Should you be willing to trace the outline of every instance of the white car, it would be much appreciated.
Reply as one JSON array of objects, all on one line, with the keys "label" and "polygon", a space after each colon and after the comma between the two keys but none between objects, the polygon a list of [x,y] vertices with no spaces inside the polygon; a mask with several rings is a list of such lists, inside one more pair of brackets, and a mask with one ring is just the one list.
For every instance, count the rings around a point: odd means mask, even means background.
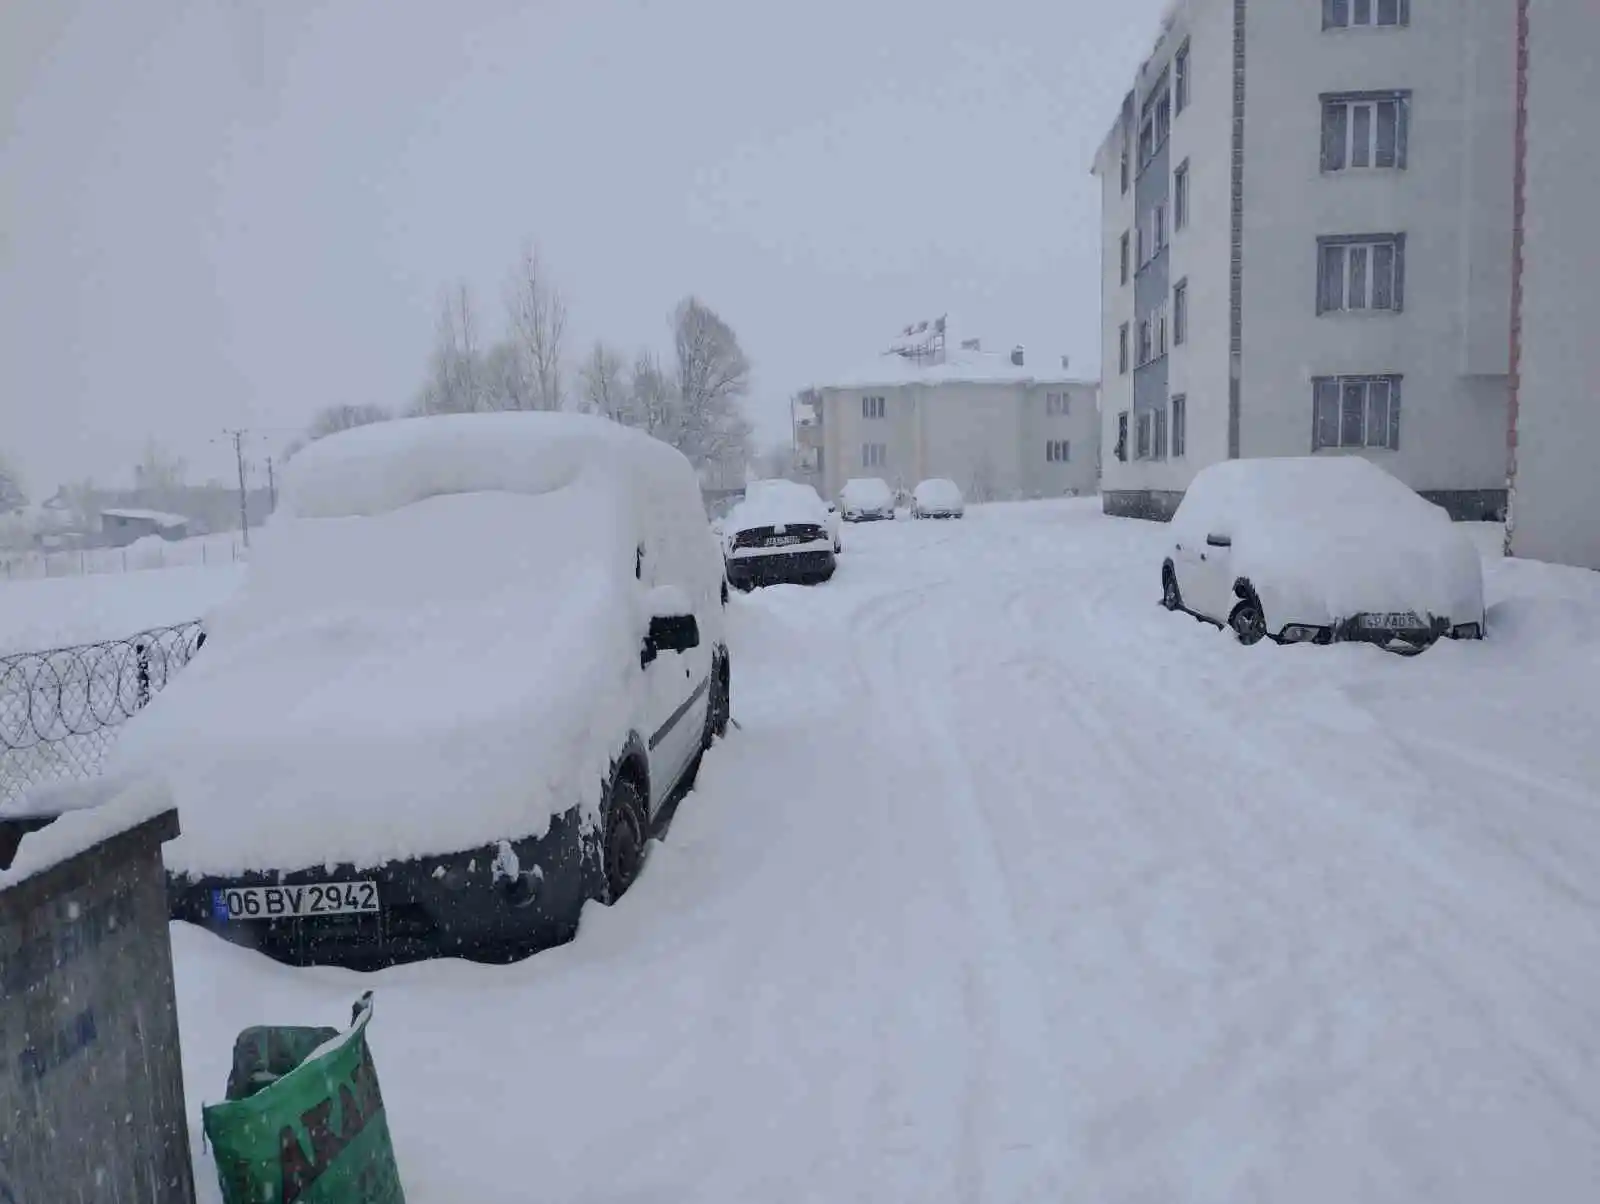
[{"label": "white car", "polygon": [[747,591],[758,586],[784,583],[813,584],[832,578],[840,545],[835,519],[812,487],[782,480],[757,482],[747,487],[745,498],[721,521],[726,549],[726,578],[734,588]]},{"label": "white car", "polygon": [[964,499],[958,486],[952,480],[936,478],[922,481],[915,489],[912,500],[912,516],[917,519],[932,518],[961,518],[964,514]]},{"label": "white car", "polygon": [[724,634],[723,568],[691,463],[664,443],[601,419],[569,414],[497,413],[427,417],[362,427],[315,442],[290,461],[279,511],[261,534],[242,589],[207,619],[207,644],[181,676],[126,726],[107,770],[111,806],[141,807],[157,796],[180,808],[183,835],[164,848],[174,915],[288,961],[375,965],[436,955],[503,958],[571,939],[586,899],[616,900],[639,873],[647,842],[695,778],[702,754],[729,724],[730,666]]},{"label": "white car", "polygon": [[1485,631],[1481,559],[1470,539],[1445,513],[1370,461],[1354,455],[1226,461],[1204,468],[1193,480],[1171,523],[1172,544],[1161,568],[1163,606],[1230,628],[1247,645],[1268,637],[1280,643],[1365,641],[1403,652],[1419,651],[1441,637],[1477,640]]},{"label": "white car", "polygon": [[845,522],[892,520],[896,517],[895,493],[882,478],[856,478],[847,481],[840,494],[840,506]]},{"label": "white car", "polygon": [[824,511],[827,517],[826,525],[837,555],[843,551],[840,513],[837,505],[823,500],[814,487],[808,484],[778,478],[750,482],[745,489],[744,499],[749,500],[764,494],[789,492],[805,495]]}]

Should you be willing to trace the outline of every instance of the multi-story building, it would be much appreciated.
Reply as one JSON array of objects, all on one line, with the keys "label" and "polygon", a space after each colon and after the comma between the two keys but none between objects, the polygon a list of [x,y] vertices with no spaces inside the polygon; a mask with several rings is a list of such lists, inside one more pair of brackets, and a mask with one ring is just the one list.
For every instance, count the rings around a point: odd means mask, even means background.
[{"label": "multi-story building", "polygon": [[1590,326],[1596,309],[1592,283],[1600,273],[1600,245],[1592,232],[1595,198],[1600,195],[1600,151],[1593,114],[1600,92],[1592,71],[1595,47],[1600,44],[1600,6],[1571,0],[1518,0],[1519,118],[1517,124],[1517,205],[1510,500],[1507,545],[1511,554],[1600,569],[1600,476],[1593,451],[1600,439],[1600,343]]},{"label": "multi-story building", "polygon": [[1099,429],[1096,383],[1071,377],[1065,369],[1030,367],[1021,347],[1008,354],[987,353],[971,345],[923,358],[890,353],[870,367],[809,390],[816,416],[810,424],[821,433],[797,432],[797,442],[816,440],[821,491],[831,498],[852,477],[881,477],[900,489],[910,489],[923,479],[939,477],[954,480],[970,500],[1052,497],[1093,492],[1097,486]]},{"label": "multi-story building", "polygon": [[1173,9],[1094,163],[1103,191],[1102,491],[1107,512],[1168,518],[1197,470],[1224,458],[1319,454],[1367,456],[1463,518],[1492,516],[1504,507],[1512,189],[1513,31],[1505,0],[1189,0]]}]

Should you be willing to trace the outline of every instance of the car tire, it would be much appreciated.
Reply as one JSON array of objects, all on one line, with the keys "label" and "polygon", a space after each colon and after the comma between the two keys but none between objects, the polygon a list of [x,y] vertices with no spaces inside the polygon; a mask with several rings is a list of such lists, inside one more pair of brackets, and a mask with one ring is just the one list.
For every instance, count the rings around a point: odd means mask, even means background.
[{"label": "car tire", "polygon": [[619,773],[612,783],[605,806],[601,848],[601,902],[609,906],[622,897],[636,880],[643,863],[645,846],[648,836],[645,801],[632,774]]},{"label": "car tire", "polygon": [[731,717],[731,674],[729,661],[725,652],[717,658],[713,668],[704,747],[708,750],[715,741],[726,736]]},{"label": "car tire", "polygon": [[1163,567],[1162,576],[1162,606],[1169,611],[1175,612],[1183,610],[1182,596],[1177,583],[1173,567],[1169,564]]},{"label": "car tire", "polygon": [[1230,614],[1228,625],[1242,645],[1251,646],[1265,638],[1267,634],[1265,617],[1258,600],[1252,595],[1239,602]]}]

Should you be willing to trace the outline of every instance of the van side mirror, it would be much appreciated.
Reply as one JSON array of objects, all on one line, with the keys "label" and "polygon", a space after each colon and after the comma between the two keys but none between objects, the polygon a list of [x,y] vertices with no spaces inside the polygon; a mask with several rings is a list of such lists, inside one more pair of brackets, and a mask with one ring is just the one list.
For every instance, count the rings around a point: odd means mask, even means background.
[{"label": "van side mirror", "polygon": [[641,655],[641,666],[649,665],[661,652],[684,652],[699,646],[700,638],[697,621],[687,594],[677,586],[667,585],[652,589],[646,600],[650,616],[648,629]]},{"label": "van side mirror", "polygon": [[1207,546],[1222,548],[1231,548],[1231,537],[1226,535],[1218,534],[1208,534],[1206,540]]}]

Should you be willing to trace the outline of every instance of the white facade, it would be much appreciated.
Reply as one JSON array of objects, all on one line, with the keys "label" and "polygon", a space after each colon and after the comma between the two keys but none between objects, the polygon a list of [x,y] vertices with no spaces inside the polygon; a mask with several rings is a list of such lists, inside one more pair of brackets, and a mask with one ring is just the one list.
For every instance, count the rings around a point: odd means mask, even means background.
[{"label": "white facade", "polygon": [[1093,492],[1097,486],[1098,413],[1096,383],[1013,363],[1008,355],[966,351],[949,353],[943,363],[922,365],[892,355],[870,368],[814,390],[820,399],[821,491],[833,498],[848,479],[879,476],[898,489],[912,490],[921,480],[940,477],[955,481],[969,500],[1049,497]]},{"label": "white facade", "polygon": [[[1508,379],[1514,32],[1502,0],[1464,0],[1448,5],[1392,0],[1298,0],[1294,3],[1192,0],[1176,9],[1094,164],[1103,189],[1103,485],[1108,511],[1166,516],[1200,467],[1228,457],[1362,454],[1463,515],[1485,516],[1503,505]],[[1140,363],[1140,324],[1159,330],[1165,315],[1166,348],[1152,332],[1150,363]],[[1359,14],[1394,24],[1324,29]],[[1156,136],[1141,146],[1142,125],[1153,112]],[[1121,279],[1123,234],[1130,242],[1128,281]],[[1128,370],[1122,371],[1120,330],[1128,326]],[[1129,151],[1128,187],[1122,188],[1123,148]],[[1181,176],[1185,223],[1176,224]],[[1174,330],[1181,291],[1185,329]],[[1120,415],[1129,430],[1119,458]],[[1141,225],[1149,262],[1139,262]]]},{"label": "white facade", "polygon": [[1515,555],[1600,569],[1600,473],[1595,466],[1595,448],[1600,439],[1600,344],[1589,320],[1596,310],[1592,283],[1600,274],[1600,244],[1593,235],[1595,198],[1600,195],[1600,143],[1592,116],[1600,96],[1592,69],[1594,47],[1600,44],[1600,7],[1565,0],[1522,0],[1526,35],[1526,109],[1520,173],[1523,179],[1518,330],[1519,356],[1508,548]]}]

